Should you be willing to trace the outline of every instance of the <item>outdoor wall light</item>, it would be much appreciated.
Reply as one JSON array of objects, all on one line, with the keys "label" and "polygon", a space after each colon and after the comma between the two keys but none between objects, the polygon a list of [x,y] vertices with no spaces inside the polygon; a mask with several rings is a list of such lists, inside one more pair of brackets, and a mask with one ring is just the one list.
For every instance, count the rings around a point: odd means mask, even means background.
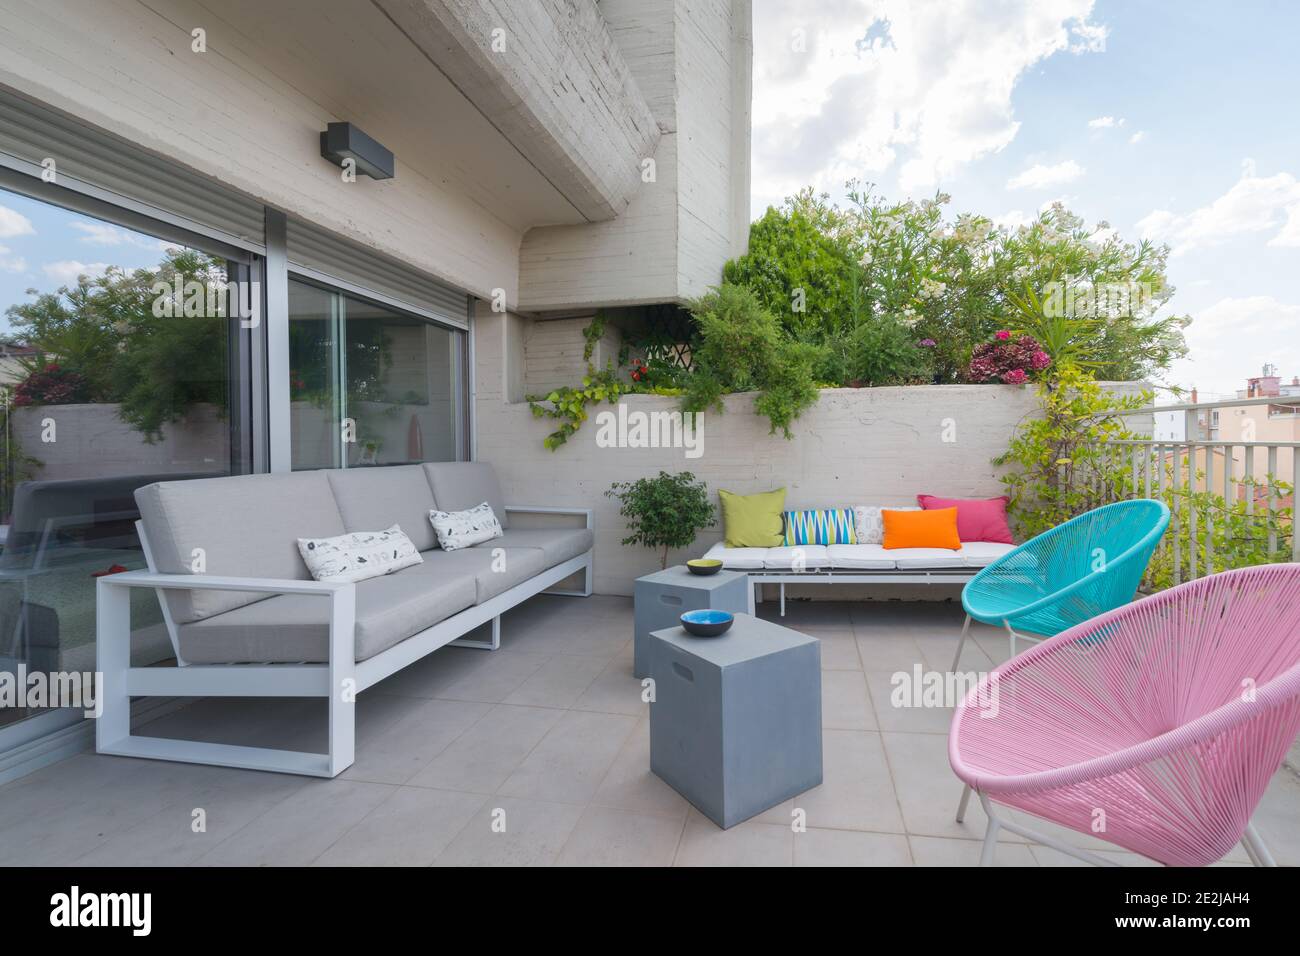
[{"label": "outdoor wall light", "polygon": [[320,135],[321,156],[342,167],[349,158],[354,161],[356,171],[377,180],[389,179],[394,177],[394,154],[350,122],[331,122]]}]

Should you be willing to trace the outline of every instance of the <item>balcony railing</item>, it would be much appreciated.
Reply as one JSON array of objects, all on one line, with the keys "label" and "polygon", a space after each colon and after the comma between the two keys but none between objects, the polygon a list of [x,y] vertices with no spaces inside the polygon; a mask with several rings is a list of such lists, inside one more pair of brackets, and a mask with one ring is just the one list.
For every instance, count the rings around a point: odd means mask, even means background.
[{"label": "balcony railing", "polygon": [[1171,509],[1171,523],[1151,563],[1146,584],[1151,588],[1162,588],[1234,567],[1300,560],[1300,537],[1295,534],[1295,481],[1300,472],[1300,440],[1258,440],[1254,434],[1260,422],[1248,415],[1239,416],[1240,441],[1222,435],[1223,410],[1264,406],[1265,419],[1277,419],[1276,411],[1290,412],[1283,419],[1300,412],[1300,398],[1265,398],[1151,407],[1122,413],[1124,417],[1143,416],[1148,429],[1161,413],[1184,413],[1186,438],[1132,438],[1106,442],[1098,448],[1101,464],[1081,480],[1089,482],[1088,496],[1099,503],[1135,497],[1148,497],[1164,501]]}]

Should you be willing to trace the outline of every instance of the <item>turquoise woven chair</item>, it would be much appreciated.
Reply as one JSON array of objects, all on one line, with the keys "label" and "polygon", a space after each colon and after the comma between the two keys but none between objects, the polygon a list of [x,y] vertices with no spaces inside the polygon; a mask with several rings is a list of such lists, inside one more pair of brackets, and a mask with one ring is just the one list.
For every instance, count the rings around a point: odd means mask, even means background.
[{"label": "turquoise woven chair", "polygon": [[1036,643],[1132,600],[1156,546],[1170,519],[1169,509],[1160,501],[1141,499],[1114,503],[1085,513],[1027,541],[980,571],[963,589],[962,602],[967,614],[951,670],[956,671],[972,620],[1007,629],[1012,657],[1016,655],[1017,638]]}]

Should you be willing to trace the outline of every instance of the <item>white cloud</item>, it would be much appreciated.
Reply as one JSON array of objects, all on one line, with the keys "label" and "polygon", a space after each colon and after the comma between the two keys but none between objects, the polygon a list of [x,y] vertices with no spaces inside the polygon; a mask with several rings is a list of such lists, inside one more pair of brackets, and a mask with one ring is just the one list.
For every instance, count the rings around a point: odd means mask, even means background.
[{"label": "white cloud", "polygon": [[885,171],[896,171],[901,188],[914,194],[928,193],[972,161],[1006,148],[1020,129],[1011,104],[1015,85],[1033,66],[1058,53],[1095,51],[1104,40],[1105,28],[1087,22],[1095,0],[1011,0],[997,4],[922,3],[911,0],[760,0],[755,4],[753,203],[758,210],[807,185],[836,193],[852,176],[878,180]]},{"label": "white cloud", "polygon": [[27,217],[13,209],[0,205],[0,238],[11,238],[23,235],[35,234],[35,229],[32,223]]},{"label": "white cloud", "polygon": [[1109,115],[1093,118],[1088,123],[1089,128],[1098,129],[1121,127],[1125,124],[1124,118],[1116,118]]},{"label": "white cloud", "polygon": [[27,267],[27,262],[22,256],[13,256],[10,249],[4,246],[0,246],[0,271],[19,273],[26,271]]},{"label": "white cloud", "polygon": [[1007,189],[1012,190],[1025,188],[1034,189],[1050,188],[1074,181],[1084,174],[1085,169],[1073,160],[1067,160],[1053,165],[1036,164],[1013,177],[1006,184]]},{"label": "white cloud", "polygon": [[1022,226],[1028,225],[1034,221],[1036,217],[1028,214],[1018,209],[1013,209],[999,216],[992,217],[992,221],[995,226],[1002,227],[1013,232]]},{"label": "white cloud", "polygon": [[1225,193],[1207,205],[1184,214],[1162,209],[1154,210],[1136,224],[1143,238],[1170,243],[1176,255],[1198,248],[1217,246],[1233,238],[1265,232],[1273,234],[1268,242],[1270,246],[1293,247],[1300,246],[1300,182],[1288,172],[1266,177],[1259,176],[1252,160],[1245,160],[1241,178]]},{"label": "white cloud", "polygon": [[1131,135],[1128,140],[1129,144],[1135,145],[1143,141],[1146,137],[1146,131],[1138,130]]},{"label": "white cloud", "polygon": [[41,269],[48,277],[62,284],[72,285],[76,283],[79,276],[84,275],[97,278],[110,268],[110,264],[101,262],[86,263],[75,260],[60,260],[44,264]]},{"label": "white cloud", "polygon": [[167,248],[167,244],[153,238],[128,231],[112,225],[96,221],[75,221],[70,224],[73,229],[82,233],[81,241],[91,244],[113,246],[129,245],[156,250]]},{"label": "white cloud", "polygon": [[1270,295],[1222,298],[1205,309],[1193,311],[1194,320],[1185,332],[1190,350],[1189,357],[1178,362],[1173,371],[1173,379],[1187,386],[1196,385],[1203,396],[1218,394],[1230,395],[1244,386],[1246,377],[1256,374],[1265,362],[1275,363],[1285,376],[1300,375],[1300,305],[1283,302]]}]

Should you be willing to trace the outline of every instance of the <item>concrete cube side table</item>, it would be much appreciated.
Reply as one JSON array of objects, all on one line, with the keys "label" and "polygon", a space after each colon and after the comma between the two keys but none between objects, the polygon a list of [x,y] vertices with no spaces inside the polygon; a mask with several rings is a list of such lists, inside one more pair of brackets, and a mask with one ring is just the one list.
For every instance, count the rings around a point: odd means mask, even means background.
[{"label": "concrete cube side table", "polygon": [[738,615],[732,628],[720,638],[694,638],[678,627],[654,632],[649,643],[649,666],[655,692],[650,715],[651,770],[672,786],[718,826],[728,828],[822,783],[822,750],[820,648],[817,639],[748,615]]},{"label": "concrete cube side table", "polygon": [[724,610],[734,613],[753,613],[753,591],[746,573],[723,570],[707,577],[690,573],[682,564],[638,578],[634,587],[634,675],[639,679],[649,676],[647,652],[649,636],[655,630],[678,626],[680,615],[687,610],[708,609]]}]

